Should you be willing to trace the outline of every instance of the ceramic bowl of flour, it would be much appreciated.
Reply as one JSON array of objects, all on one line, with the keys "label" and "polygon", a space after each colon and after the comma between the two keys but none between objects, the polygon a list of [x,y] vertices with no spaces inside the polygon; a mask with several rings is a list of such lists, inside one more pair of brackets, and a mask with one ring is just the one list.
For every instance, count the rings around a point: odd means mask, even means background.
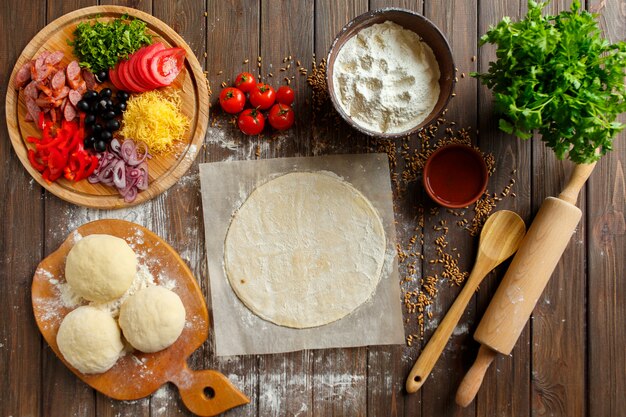
[{"label": "ceramic bowl of flour", "polygon": [[334,107],[346,122],[359,131],[371,136],[387,138],[399,138],[415,133],[438,118],[445,108],[451,96],[455,82],[455,68],[451,49],[444,35],[430,20],[412,11],[395,8],[385,8],[363,14],[350,21],[335,38],[327,58],[327,85]]}]

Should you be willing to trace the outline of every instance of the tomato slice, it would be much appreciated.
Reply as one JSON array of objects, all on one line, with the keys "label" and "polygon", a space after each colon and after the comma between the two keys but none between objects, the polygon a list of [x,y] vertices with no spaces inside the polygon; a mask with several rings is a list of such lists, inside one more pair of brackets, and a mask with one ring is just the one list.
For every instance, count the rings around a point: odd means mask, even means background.
[{"label": "tomato slice", "polygon": [[148,47],[139,59],[137,65],[136,69],[137,73],[141,75],[144,79],[148,81],[152,84],[156,86],[155,88],[165,86],[165,85],[160,84],[158,80],[153,77],[150,68],[150,64],[152,59],[158,52],[166,49],[165,45],[160,42],[156,42]]},{"label": "tomato slice", "polygon": [[118,65],[116,64],[115,68],[110,68],[108,73],[109,77],[109,79],[113,85],[117,90],[126,90],[126,88],[120,81],[118,74]]},{"label": "tomato slice", "polygon": [[144,92],[144,90],[131,79],[128,72],[128,61],[121,61],[119,64],[118,75],[122,84],[126,86],[126,90],[131,92],[136,93]]},{"label": "tomato slice", "polygon": [[185,54],[185,50],[182,48],[167,48],[156,53],[150,62],[150,70],[151,74],[158,83],[164,86],[170,85],[182,70],[184,64]]},{"label": "tomato slice", "polygon": [[141,76],[137,71],[137,67],[139,64],[141,58],[148,48],[144,47],[132,54],[126,66],[130,78],[145,91],[152,90],[158,86]]}]

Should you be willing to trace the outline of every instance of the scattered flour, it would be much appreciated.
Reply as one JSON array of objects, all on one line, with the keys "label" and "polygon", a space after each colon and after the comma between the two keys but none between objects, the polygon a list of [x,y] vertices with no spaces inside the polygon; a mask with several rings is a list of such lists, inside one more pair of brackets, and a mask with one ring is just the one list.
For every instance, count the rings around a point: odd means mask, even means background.
[{"label": "scattered flour", "polygon": [[422,42],[417,34],[389,21],[362,29],[345,43],[338,52],[333,71],[333,84],[341,107],[358,125],[370,131],[386,133],[399,133],[409,130],[422,122],[432,111],[438,99],[440,89],[438,81],[440,76],[439,66],[431,48],[427,44]]}]

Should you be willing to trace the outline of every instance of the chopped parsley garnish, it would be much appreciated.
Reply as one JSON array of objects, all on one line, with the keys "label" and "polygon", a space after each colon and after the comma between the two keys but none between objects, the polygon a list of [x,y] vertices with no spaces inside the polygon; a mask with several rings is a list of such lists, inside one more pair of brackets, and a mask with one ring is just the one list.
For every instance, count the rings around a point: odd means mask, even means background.
[{"label": "chopped parsley garnish", "polygon": [[146,32],[146,23],[138,19],[129,19],[129,15],[124,15],[119,18],[106,22],[96,19],[78,24],[74,32],[74,41],[67,41],[74,49],[74,55],[78,57],[81,66],[93,72],[105,71],[115,66],[118,61],[126,58],[141,47],[152,43],[151,35]]}]

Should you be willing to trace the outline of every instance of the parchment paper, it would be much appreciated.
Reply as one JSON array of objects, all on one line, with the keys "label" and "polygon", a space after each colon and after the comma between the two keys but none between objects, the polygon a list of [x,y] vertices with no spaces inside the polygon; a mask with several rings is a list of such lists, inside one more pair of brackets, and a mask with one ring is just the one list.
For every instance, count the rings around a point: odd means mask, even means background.
[{"label": "parchment paper", "polygon": [[[200,174],[210,288],[211,295],[216,356],[250,354],[265,354],[310,349],[392,344],[404,344],[404,331],[402,319],[400,289],[395,246],[396,240],[389,169],[387,154],[340,155],[313,157],[284,158],[250,161],[234,161],[200,164]],[[304,329],[295,329],[279,326],[264,320],[252,313],[238,298],[230,286],[224,268],[224,241],[233,214],[257,186],[277,176],[294,171],[330,171],[350,183],[367,197],[380,214],[387,238],[387,250],[381,278],[375,293],[369,300],[347,316],[335,322],[319,327]]]}]

